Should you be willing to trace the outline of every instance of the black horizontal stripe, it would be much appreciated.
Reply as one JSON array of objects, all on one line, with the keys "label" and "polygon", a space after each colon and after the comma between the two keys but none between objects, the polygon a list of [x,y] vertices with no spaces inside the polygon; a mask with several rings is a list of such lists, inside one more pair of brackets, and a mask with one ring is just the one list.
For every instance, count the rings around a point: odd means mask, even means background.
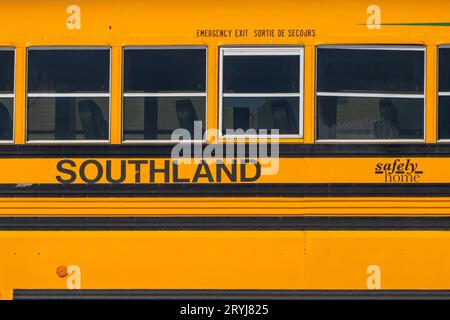
[{"label": "black horizontal stripe", "polygon": [[272,217],[212,217],[207,217],[0,217],[0,231],[304,231],[308,230],[321,231],[435,231],[443,231],[450,230],[450,217],[290,217],[286,216]]},{"label": "black horizontal stripe", "polygon": [[[132,145],[126,144],[118,145],[97,145],[8,145],[0,146],[0,158],[170,158],[174,144],[166,145],[152,144],[140,145]],[[279,155],[283,158],[322,157],[450,157],[450,144],[280,144],[279,149]],[[245,156],[249,156],[248,147]],[[202,146],[203,150],[207,145]],[[270,155],[270,146],[268,154]],[[191,151],[191,155],[195,154]]]},{"label": "black horizontal stripe", "polygon": [[380,299],[384,300],[413,299],[450,299],[450,291],[446,290],[338,290],[27,290],[22,289],[13,291],[13,298],[20,300],[34,300],[39,299],[62,300],[97,299],[120,300],[124,299],[147,300],[171,300],[175,299],[202,300],[220,300],[227,299],[250,300],[254,299],[261,300],[337,300],[343,300]]},{"label": "black horizontal stripe", "polygon": [[94,198],[103,197],[137,197],[141,198],[168,197],[184,198],[195,197],[245,197],[249,198],[262,197],[280,197],[284,198],[303,197],[450,197],[450,183],[440,184],[421,183],[417,184],[349,184],[345,183],[339,184],[243,184],[72,184],[68,185],[54,184],[38,184],[28,185],[4,184],[0,185],[0,197],[90,197]]}]

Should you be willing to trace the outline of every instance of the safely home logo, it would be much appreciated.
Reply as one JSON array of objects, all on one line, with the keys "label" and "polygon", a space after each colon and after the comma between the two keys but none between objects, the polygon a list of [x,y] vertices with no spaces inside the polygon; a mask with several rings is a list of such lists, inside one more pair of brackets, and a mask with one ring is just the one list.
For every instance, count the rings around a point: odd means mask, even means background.
[{"label": "safely home logo", "polygon": [[378,163],[375,168],[375,174],[384,176],[384,182],[389,183],[415,183],[419,182],[423,174],[423,170],[419,170],[419,163],[415,162],[410,159],[396,159],[390,162]]}]

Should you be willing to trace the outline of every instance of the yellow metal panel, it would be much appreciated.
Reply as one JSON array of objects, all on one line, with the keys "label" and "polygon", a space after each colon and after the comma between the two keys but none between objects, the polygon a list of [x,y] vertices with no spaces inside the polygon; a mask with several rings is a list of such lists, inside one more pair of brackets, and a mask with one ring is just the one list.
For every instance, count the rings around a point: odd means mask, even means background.
[{"label": "yellow metal panel", "polygon": [[56,267],[74,265],[81,267],[81,289],[338,289],[345,290],[368,289],[368,266],[379,267],[380,289],[412,289],[435,290],[450,289],[449,260],[450,233],[446,232],[395,231],[377,232],[348,231],[266,232],[203,232],[0,232],[0,280],[0,291],[14,289],[65,289],[67,280],[56,275]]}]

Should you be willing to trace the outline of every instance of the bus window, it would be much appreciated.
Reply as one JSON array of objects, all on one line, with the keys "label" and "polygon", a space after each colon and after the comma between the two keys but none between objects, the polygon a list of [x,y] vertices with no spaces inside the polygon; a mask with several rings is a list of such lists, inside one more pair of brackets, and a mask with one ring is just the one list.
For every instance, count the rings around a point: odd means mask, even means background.
[{"label": "bus window", "polygon": [[394,140],[424,140],[425,70],[425,51],[423,47],[393,46],[374,47],[370,46],[361,47],[355,46],[324,46],[317,49],[317,119],[316,123],[317,137],[318,141],[361,140],[387,141]]},{"label": "bus window", "polygon": [[14,86],[15,54],[14,50],[9,48],[0,48],[0,142],[12,142],[13,138],[13,121],[14,99]]},{"label": "bus window", "polygon": [[171,141],[173,132],[179,128],[184,140],[199,141],[203,140],[206,118],[206,48],[192,47],[143,47],[135,48],[124,48],[124,83],[123,106],[123,140],[128,142],[133,141]]},{"label": "bus window", "polygon": [[303,48],[288,47],[278,48],[221,48],[221,64],[219,120],[220,132],[225,136],[246,136],[270,134],[270,130],[278,130],[271,133],[278,133],[280,137],[303,137]]},{"label": "bus window", "polygon": [[443,46],[439,48],[439,83],[438,106],[438,139],[441,141],[450,140],[450,46]]},{"label": "bus window", "polygon": [[108,141],[109,137],[110,72],[110,50],[106,48],[46,48],[41,47],[28,49],[28,82],[27,105],[27,141],[60,141],[64,142],[77,141]]}]

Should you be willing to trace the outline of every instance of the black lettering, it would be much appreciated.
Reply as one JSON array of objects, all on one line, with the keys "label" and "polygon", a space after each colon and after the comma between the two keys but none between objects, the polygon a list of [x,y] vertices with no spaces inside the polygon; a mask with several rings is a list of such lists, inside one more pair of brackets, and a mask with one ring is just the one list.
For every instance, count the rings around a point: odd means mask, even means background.
[{"label": "black lettering", "polygon": [[[253,182],[258,180],[261,176],[261,166],[259,162],[255,160],[250,159],[246,159],[241,162],[241,182]],[[254,176],[252,177],[247,177],[246,174],[247,173],[246,168],[246,164],[251,164],[255,166],[256,171]]]},{"label": "black lettering", "polygon": [[177,161],[173,161],[173,165],[172,163],[173,169],[173,182],[178,183],[188,183],[190,182],[189,178],[179,178],[179,170],[178,163]]},{"label": "black lettering", "polygon": [[75,182],[77,176],[75,172],[68,168],[67,168],[62,167],[67,164],[68,165],[73,168],[77,167],[76,166],[75,162],[71,160],[62,160],[57,163],[57,170],[61,173],[70,175],[69,176],[69,178],[65,179],[61,176],[56,176],[56,178],[59,183],[66,184],[70,184],[74,182]]},{"label": "black lettering", "polygon": [[141,165],[146,164],[149,162],[146,160],[129,160],[128,163],[135,166],[135,181],[136,183],[140,183],[141,181]]},{"label": "black lettering", "polygon": [[158,173],[164,173],[164,182],[167,183],[170,181],[170,162],[169,160],[165,160],[164,163],[164,169],[156,169],[155,166],[155,160],[150,160],[150,182],[153,183],[155,182],[155,174]]},{"label": "black lettering", "polygon": [[119,184],[123,182],[125,180],[126,176],[126,162],[125,160],[121,160],[120,171],[120,178],[118,179],[114,179],[112,176],[112,165],[111,167],[112,162],[111,160],[107,160],[106,165],[106,178],[108,181],[109,182],[113,184]]},{"label": "black lettering", "polygon": [[[79,174],[82,180],[88,184],[93,184],[98,183],[101,179],[103,175],[103,168],[101,164],[96,160],[87,160],[82,163],[80,167]],[[96,178],[90,179],[86,176],[86,170],[87,166],[93,164],[97,169],[97,173],[95,177]]]},{"label": "black lettering", "polygon": [[231,182],[237,182],[237,164],[235,160],[232,161],[231,169],[227,169],[229,168],[221,161],[217,161],[216,168],[216,176],[217,182],[222,182],[222,173],[223,171]]},{"label": "black lettering", "polygon": [[[196,170],[193,180],[194,183],[197,183],[200,178],[207,178],[210,183],[214,182],[214,180],[212,176],[211,171],[208,164],[204,161],[201,161],[199,165]],[[202,170],[204,167],[205,173],[202,173]]]}]

